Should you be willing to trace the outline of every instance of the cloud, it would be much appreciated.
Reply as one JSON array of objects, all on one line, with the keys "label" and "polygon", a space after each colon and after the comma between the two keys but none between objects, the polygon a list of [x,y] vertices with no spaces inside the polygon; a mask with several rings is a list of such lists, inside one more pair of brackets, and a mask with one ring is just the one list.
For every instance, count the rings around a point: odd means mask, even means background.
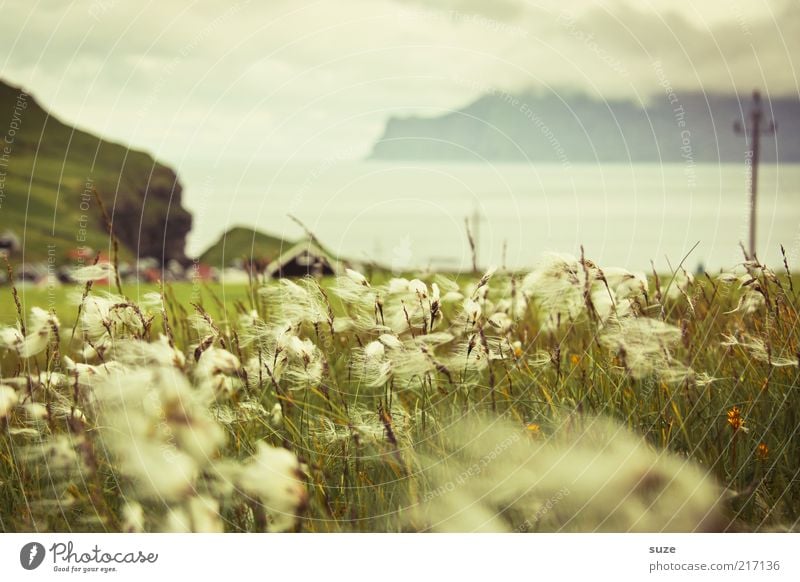
[{"label": "cloud", "polygon": [[508,21],[520,16],[525,10],[527,4],[518,0],[494,0],[490,2],[483,0],[399,0],[400,4],[417,5],[428,10],[446,13],[451,13],[453,20],[458,20],[458,15],[477,14],[487,18]]},{"label": "cloud", "polygon": [[507,0],[488,2],[480,0],[290,0],[215,2],[88,0],[75,3],[6,4],[0,22],[0,54],[4,54],[3,76],[24,85],[59,116],[103,135],[148,149],[171,163],[200,159],[267,158],[324,158],[344,150],[356,157],[366,154],[390,115],[433,114],[466,105],[488,87],[510,90],[534,87],[555,91],[578,90],[608,97],[646,98],[661,91],[652,64],[658,58],[674,86],[683,90],[747,91],[758,84],[773,93],[798,93],[794,59],[800,52],[800,17],[787,0],[769,2],[681,3],[665,0],[631,3],[616,0],[576,2]]},{"label": "cloud", "polygon": [[[633,7],[613,13],[600,9],[591,9],[575,20],[575,27],[592,34],[598,45],[615,54],[632,70],[646,70],[646,66],[656,60],[665,63],[674,86],[690,90],[720,92],[749,91],[752,87],[765,85],[773,94],[798,94],[795,60],[800,53],[800,12],[783,6],[778,13],[766,13],[757,17],[738,11],[739,3],[735,0],[730,6],[730,18],[709,23],[703,21],[697,14],[668,11],[663,14],[648,12]],[[649,77],[644,73],[633,81],[642,90],[648,90]]]}]

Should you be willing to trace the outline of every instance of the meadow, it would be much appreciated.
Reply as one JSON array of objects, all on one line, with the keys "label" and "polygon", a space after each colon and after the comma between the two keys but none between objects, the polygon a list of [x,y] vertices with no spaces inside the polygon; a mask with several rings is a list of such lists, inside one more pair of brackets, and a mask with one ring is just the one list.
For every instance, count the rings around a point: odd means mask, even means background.
[{"label": "meadow", "polygon": [[94,265],[74,271],[80,285],[51,289],[2,287],[0,327],[0,529],[4,531],[498,531],[797,531],[800,516],[797,280],[786,263],[776,270],[749,260],[721,274],[637,273],[598,265],[583,256],[547,255],[528,273],[493,271],[473,276],[430,273],[370,280],[353,271],[328,279],[254,280],[251,285],[99,285],[94,280],[115,280],[112,265]]}]

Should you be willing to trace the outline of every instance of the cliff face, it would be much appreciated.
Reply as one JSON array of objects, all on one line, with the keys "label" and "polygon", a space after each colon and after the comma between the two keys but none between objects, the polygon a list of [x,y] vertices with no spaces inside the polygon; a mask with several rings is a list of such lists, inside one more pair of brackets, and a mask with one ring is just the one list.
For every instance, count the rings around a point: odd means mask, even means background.
[{"label": "cliff face", "polygon": [[191,214],[180,205],[182,188],[174,171],[156,161],[149,155],[103,139],[65,124],[52,116],[23,90],[0,81],[0,213],[3,229],[14,230],[22,241],[21,257],[11,257],[25,261],[40,260],[54,256],[60,263],[74,248],[89,247],[95,250],[108,250],[109,242],[102,216],[91,190],[97,189],[112,219],[113,230],[124,247],[121,251],[126,258],[153,257],[161,261],[185,260],[185,240],[191,226]]},{"label": "cliff face", "polygon": [[[391,159],[535,162],[590,162],[649,163],[672,162],[743,163],[747,146],[744,138],[733,133],[733,124],[748,115],[751,105],[751,95],[736,96],[695,93],[674,93],[657,95],[645,106],[626,100],[601,100],[578,94],[541,94],[529,92],[517,94],[488,94],[460,110],[432,118],[409,117],[389,119],[383,137],[374,145],[372,159]],[[775,98],[764,102],[765,117],[773,117],[779,126],[776,135],[762,137],[762,160],[766,162],[800,163],[800,101],[796,98]]]},{"label": "cliff face", "polygon": [[137,255],[143,257],[155,257],[164,262],[174,259],[182,262],[186,262],[185,242],[192,225],[192,218],[189,212],[181,206],[182,187],[174,171],[160,164],[154,163],[143,173],[135,173],[125,185],[118,188],[104,179],[99,187],[99,192],[115,193],[113,211],[109,209],[112,219],[113,229],[119,239],[123,243]]}]

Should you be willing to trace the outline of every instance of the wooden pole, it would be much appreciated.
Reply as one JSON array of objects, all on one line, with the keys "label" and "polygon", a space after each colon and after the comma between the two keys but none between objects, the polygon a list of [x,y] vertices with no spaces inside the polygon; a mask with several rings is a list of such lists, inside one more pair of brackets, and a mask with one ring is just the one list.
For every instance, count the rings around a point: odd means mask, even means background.
[{"label": "wooden pole", "polygon": [[776,128],[774,122],[770,121],[765,127],[763,123],[763,114],[761,106],[760,92],[756,89],[753,93],[753,105],[749,117],[749,124],[745,126],[738,122],[734,124],[734,129],[737,134],[743,135],[752,144],[749,150],[750,158],[750,177],[749,200],[750,211],[749,220],[749,260],[756,260],[756,234],[757,212],[758,170],[760,155],[760,134],[773,134]]}]

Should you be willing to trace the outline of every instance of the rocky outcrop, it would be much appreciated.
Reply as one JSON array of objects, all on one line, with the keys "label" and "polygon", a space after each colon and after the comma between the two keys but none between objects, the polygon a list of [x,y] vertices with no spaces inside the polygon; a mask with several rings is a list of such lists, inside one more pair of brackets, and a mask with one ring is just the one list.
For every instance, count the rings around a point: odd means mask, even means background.
[{"label": "rocky outcrop", "polygon": [[101,195],[113,194],[115,201],[112,209],[108,209],[112,219],[113,231],[120,241],[139,256],[156,258],[164,262],[174,259],[183,262],[187,261],[185,253],[185,242],[192,225],[192,215],[181,206],[182,187],[175,172],[167,167],[154,163],[150,171],[140,175],[131,176],[131,181],[123,186],[117,187],[104,181],[98,185]]},{"label": "rocky outcrop", "polygon": [[122,245],[121,253],[127,258],[152,257],[164,262],[174,259],[184,262],[186,237],[191,227],[191,215],[182,205],[182,187],[174,171],[144,152],[113,143],[64,123],[53,116],[23,89],[0,81],[0,209],[4,226],[11,227],[19,234],[25,233],[23,244],[24,260],[62,259],[77,247],[87,247],[97,250],[109,249],[109,241],[105,223],[92,191],[97,190],[112,221],[113,231]]}]

